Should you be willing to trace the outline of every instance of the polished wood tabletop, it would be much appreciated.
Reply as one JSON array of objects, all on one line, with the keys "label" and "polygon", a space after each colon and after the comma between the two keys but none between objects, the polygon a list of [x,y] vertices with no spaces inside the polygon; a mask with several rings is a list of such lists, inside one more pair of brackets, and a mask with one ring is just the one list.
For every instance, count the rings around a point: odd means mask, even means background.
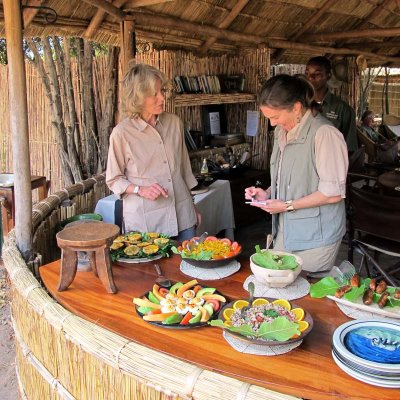
[{"label": "polished wood tabletop", "polygon": [[[131,264],[113,263],[114,280],[118,290],[118,294],[108,294],[97,277],[91,272],[78,272],[75,279],[67,291],[60,292],[56,290],[60,268],[59,260],[40,268],[40,274],[44,284],[55,299],[66,308],[85,319],[143,345],[212,371],[226,375],[279,392],[309,399],[391,399],[398,398],[399,392],[394,389],[381,388],[362,383],[343,372],[334,362],[331,355],[331,344],[332,336],[336,328],[349,320],[338,308],[335,302],[328,299],[312,299],[308,295],[293,302],[310,313],[314,321],[313,329],[300,346],[288,353],[276,356],[261,356],[239,353],[232,348],[223,337],[221,329],[209,326],[193,329],[175,329],[159,327],[144,321],[138,316],[132,302],[132,298],[142,295],[151,289],[156,277],[152,263]],[[239,259],[242,266],[239,272],[224,279],[198,282],[204,285],[215,287],[230,300],[248,297],[242,283],[251,274],[248,259]],[[173,280],[186,282],[193,278],[182,274],[179,269],[180,257],[175,255],[168,259],[162,259],[157,261],[165,275]]]}]

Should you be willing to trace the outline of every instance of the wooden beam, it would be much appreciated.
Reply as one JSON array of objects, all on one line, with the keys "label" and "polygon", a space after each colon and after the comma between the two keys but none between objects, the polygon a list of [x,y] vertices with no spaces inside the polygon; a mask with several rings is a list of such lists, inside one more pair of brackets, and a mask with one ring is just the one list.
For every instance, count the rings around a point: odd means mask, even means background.
[{"label": "wooden beam", "polygon": [[122,21],[126,16],[126,14],[118,8],[113,5],[110,3],[104,0],[82,0],[86,3],[96,7],[104,11],[108,14],[114,17],[119,21]]},{"label": "wooden beam", "polygon": [[327,54],[325,53],[348,55],[363,55],[369,58],[383,60],[381,61],[400,63],[400,57],[393,57],[380,55],[372,52],[363,51],[345,48],[336,48],[323,46],[319,46],[309,45],[302,43],[285,41],[283,40],[272,39],[265,42],[270,48],[281,48],[294,50],[298,50],[315,54]]},{"label": "wooden beam", "polygon": [[[218,26],[218,28],[224,29],[229,27],[230,25],[234,20],[240,13],[247,4],[248,4],[249,0],[239,0],[232,9],[226,17]],[[198,51],[199,55],[204,56],[202,55],[208,54],[207,53],[210,48],[215,42],[217,38],[211,35]]]},{"label": "wooden beam", "polygon": [[4,0],[3,3],[7,47],[8,69],[8,86],[10,127],[12,143],[13,157],[15,204],[15,229],[17,245],[22,255],[26,261],[30,259],[32,254],[31,234],[32,232],[32,202],[29,139],[27,96],[25,64],[24,55],[22,47],[23,38],[22,31],[22,17],[20,0]]},{"label": "wooden beam", "polygon": [[353,28],[361,29],[365,27],[375,18],[380,16],[382,12],[386,11],[386,9],[391,3],[392,5],[393,0],[384,0],[383,2],[374,9],[365,17],[363,21],[362,21],[355,27]]},{"label": "wooden beam", "polygon": [[[99,8],[91,20],[86,30],[83,35],[84,38],[88,39],[92,38],[100,26],[104,19],[107,13],[103,10]],[[112,2],[112,6],[119,8],[124,5],[125,2],[126,4],[126,0],[116,0]]]},{"label": "wooden beam", "polygon": [[[29,25],[33,19],[39,11],[39,9],[33,8],[25,8],[23,11],[23,27],[24,29],[29,26]],[[46,1],[44,0],[29,0],[26,5],[29,6],[33,6],[37,7],[41,5]]]},{"label": "wooden beam", "polygon": [[126,19],[120,23],[120,33],[121,41],[120,39],[121,47],[121,60],[122,78],[128,70],[128,65],[130,60],[135,57],[136,52],[135,31],[135,25],[133,19]]},{"label": "wooden beam", "polygon": [[400,36],[400,28],[377,28],[375,29],[355,30],[342,32],[322,33],[308,34],[301,37],[302,41],[307,41],[330,42],[343,39],[350,39],[378,37],[396,37]]},{"label": "wooden beam", "polygon": [[152,5],[160,4],[170,2],[176,0],[128,0],[125,5],[124,9],[130,9],[140,7],[144,7]]},{"label": "wooden beam", "polygon": [[[240,33],[214,27],[213,26],[200,24],[187,21],[174,17],[170,17],[153,14],[149,14],[133,12],[132,15],[135,19],[137,25],[147,29],[152,27],[176,30],[182,31],[208,38],[210,36],[215,36],[216,38],[223,39],[234,42],[250,43],[254,46],[263,43],[263,38],[255,35],[245,34]],[[161,32],[159,36],[163,36]]]},{"label": "wooden beam", "polygon": [[[325,2],[317,12],[313,14],[295,34],[290,37],[290,40],[295,40],[305,33],[309,28],[314,26],[317,22],[333,5],[337,3],[337,0],[326,0]],[[277,63],[284,53],[284,49],[278,49],[273,55],[274,62]]]}]

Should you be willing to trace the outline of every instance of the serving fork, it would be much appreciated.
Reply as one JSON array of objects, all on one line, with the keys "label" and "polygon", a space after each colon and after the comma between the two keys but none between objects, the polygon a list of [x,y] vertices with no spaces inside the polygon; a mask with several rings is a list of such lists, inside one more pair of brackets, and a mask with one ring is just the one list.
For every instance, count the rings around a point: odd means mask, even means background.
[{"label": "serving fork", "polygon": [[160,268],[158,264],[153,264],[155,269],[158,276],[155,282],[160,286],[163,287],[170,287],[172,284],[170,280],[163,275]]}]

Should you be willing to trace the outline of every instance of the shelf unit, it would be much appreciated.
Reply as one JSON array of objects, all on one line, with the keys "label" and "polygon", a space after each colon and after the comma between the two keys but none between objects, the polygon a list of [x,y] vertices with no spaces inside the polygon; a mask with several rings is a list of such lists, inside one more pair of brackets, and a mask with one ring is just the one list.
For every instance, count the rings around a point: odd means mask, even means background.
[{"label": "shelf unit", "polygon": [[256,102],[256,95],[249,93],[221,93],[219,94],[176,94],[173,98],[173,104],[175,108],[179,107],[198,106],[202,105],[219,104],[249,103]]}]

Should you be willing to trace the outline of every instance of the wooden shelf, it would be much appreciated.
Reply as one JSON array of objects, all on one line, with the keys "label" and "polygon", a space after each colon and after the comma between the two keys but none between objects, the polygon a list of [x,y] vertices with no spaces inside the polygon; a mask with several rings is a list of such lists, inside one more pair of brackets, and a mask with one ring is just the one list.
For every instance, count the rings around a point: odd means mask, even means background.
[{"label": "wooden shelf", "polygon": [[203,105],[214,104],[226,104],[239,103],[256,102],[256,95],[249,93],[222,93],[220,94],[178,94],[173,98],[174,103],[174,107],[182,107]]}]

